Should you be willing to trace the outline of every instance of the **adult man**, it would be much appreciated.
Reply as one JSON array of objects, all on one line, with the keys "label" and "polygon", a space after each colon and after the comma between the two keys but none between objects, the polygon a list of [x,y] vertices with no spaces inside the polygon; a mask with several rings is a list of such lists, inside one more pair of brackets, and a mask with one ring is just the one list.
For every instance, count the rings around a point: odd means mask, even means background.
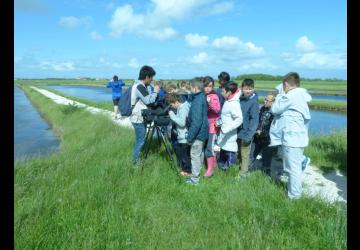
[{"label": "adult man", "polygon": [[156,73],[152,67],[145,65],[140,70],[138,80],[134,82],[132,89],[131,98],[131,104],[133,108],[130,120],[134,128],[136,138],[133,155],[133,162],[135,165],[139,165],[139,155],[142,148],[144,144],[146,129],[143,118],[142,114],[142,110],[147,109],[147,105],[151,104],[155,102],[160,89],[161,88],[157,85],[154,86],[154,92],[150,95],[147,88],[151,82]]}]

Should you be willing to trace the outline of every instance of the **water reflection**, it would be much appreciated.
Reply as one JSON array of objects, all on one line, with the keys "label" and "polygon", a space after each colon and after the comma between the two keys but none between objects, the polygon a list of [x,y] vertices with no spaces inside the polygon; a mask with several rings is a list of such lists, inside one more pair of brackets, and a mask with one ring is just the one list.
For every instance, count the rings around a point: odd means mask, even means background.
[{"label": "water reflection", "polygon": [[55,136],[47,123],[40,115],[27,98],[21,89],[15,87],[14,90],[14,159],[19,159],[26,156],[43,155],[58,150],[59,141]]}]

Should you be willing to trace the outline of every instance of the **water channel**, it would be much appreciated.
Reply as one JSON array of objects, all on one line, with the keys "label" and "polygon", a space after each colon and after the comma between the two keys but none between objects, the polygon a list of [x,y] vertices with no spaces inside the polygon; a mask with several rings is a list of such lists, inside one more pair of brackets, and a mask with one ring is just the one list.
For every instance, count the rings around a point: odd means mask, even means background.
[{"label": "water channel", "polygon": [[[342,129],[347,127],[347,115],[343,113],[323,111],[311,110],[311,115],[312,117],[309,128],[310,134],[327,134],[338,129]],[[107,101],[111,102],[111,89],[106,87],[82,86],[58,85],[49,85],[48,88],[56,90],[65,94],[89,100],[99,102]],[[343,96],[329,96],[335,99],[338,98],[343,98]],[[263,92],[264,96],[267,92]],[[317,96],[313,96],[314,99]]]},{"label": "water channel", "polygon": [[40,115],[38,111],[34,108],[22,90],[17,87],[14,87],[14,159],[20,159],[24,157],[29,157],[39,155],[44,155],[57,150],[59,145],[59,140],[54,134],[49,125]]}]

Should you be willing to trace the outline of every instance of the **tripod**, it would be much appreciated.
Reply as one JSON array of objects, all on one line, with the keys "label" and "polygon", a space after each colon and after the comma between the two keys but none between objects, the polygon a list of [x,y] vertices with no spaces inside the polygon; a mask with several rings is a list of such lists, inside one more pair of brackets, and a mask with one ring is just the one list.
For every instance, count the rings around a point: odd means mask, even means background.
[{"label": "tripod", "polygon": [[170,142],[166,132],[166,126],[160,126],[155,124],[155,122],[152,122],[145,125],[148,130],[145,137],[145,142],[143,147],[144,149],[144,159],[146,159],[150,149],[152,140],[155,132],[156,130],[157,139],[160,147],[162,141],[164,145],[167,153],[169,157],[170,161],[173,161],[173,151],[171,148]]}]

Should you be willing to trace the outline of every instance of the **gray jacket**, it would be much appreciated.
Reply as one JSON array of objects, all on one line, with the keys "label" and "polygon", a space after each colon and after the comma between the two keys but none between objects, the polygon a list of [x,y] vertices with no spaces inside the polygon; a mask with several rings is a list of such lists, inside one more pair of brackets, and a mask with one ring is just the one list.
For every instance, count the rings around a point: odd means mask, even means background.
[{"label": "gray jacket", "polygon": [[187,141],[185,137],[188,131],[187,127],[186,126],[186,119],[189,113],[190,107],[190,105],[186,100],[183,104],[182,102],[178,109],[176,114],[175,114],[172,112],[169,113],[170,117],[170,119],[174,122],[176,126],[177,136],[177,141],[180,143],[187,143]]}]

